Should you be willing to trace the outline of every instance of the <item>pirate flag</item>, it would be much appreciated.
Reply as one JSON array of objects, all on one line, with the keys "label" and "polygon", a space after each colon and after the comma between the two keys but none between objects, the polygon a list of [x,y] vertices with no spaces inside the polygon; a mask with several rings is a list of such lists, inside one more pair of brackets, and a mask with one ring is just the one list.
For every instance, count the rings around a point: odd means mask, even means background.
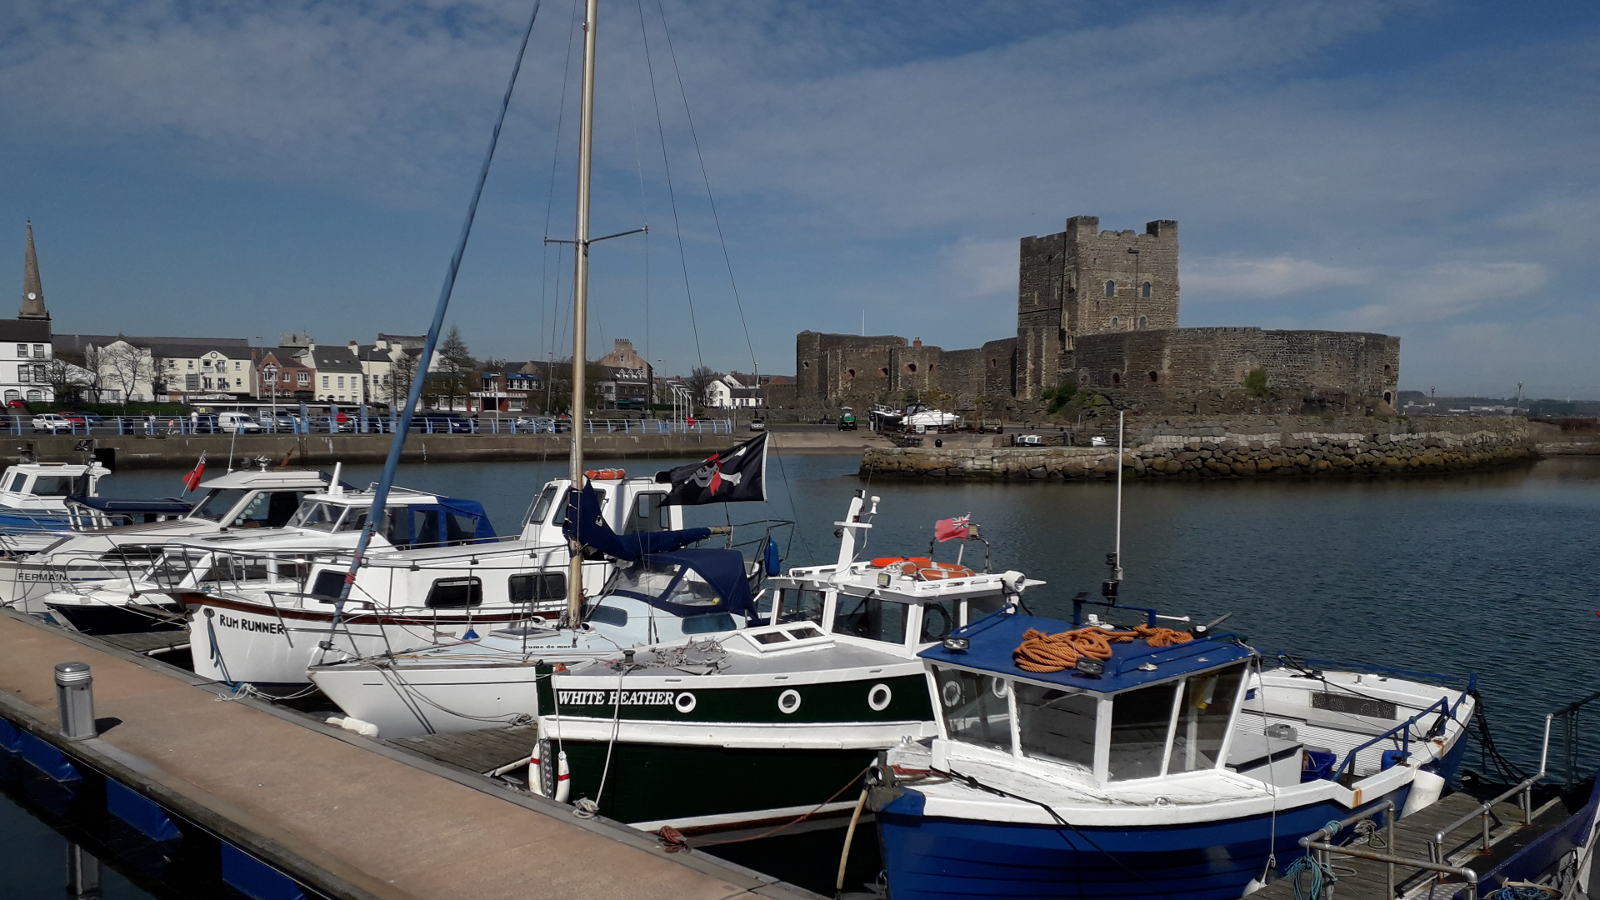
[{"label": "pirate flag", "polygon": [[765,488],[766,432],[719,453],[699,462],[656,473],[656,483],[670,483],[672,487],[666,503],[670,505],[696,505],[724,502],[762,501],[766,499]]}]

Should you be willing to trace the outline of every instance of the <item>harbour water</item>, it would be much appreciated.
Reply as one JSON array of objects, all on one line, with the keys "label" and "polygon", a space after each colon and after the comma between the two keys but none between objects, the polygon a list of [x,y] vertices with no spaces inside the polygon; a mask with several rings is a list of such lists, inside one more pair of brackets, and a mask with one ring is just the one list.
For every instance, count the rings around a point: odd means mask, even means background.
[{"label": "harbour water", "polygon": [[[1519,468],[1461,476],[1340,482],[1128,483],[1123,493],[1123,601],[1205,621],[1232,612],[1228,625],[1260,650],[1453,674],[1476,672],[1501,751],[1522,764],[1537,763],[1538,731],[1544,713],[1597,688],[1592,638],[1600,633],[1594,567],[1600,536],[1600,461],[1562,457]],[[963,484],[863,481],[856,476],[859,455],[791,455],[768,462],[768,503],[690,509],[691,524],[745,524],[772,517],[799,524],[773,528],[789,566],[832,560],[837,550],[833,530],[852,491],[862,489],[883,499],[863,556],[924,555],[937,519],[970,513],[987,540],[995,569],[1018,569],[1049,582],[1024,596],[1035,613],[1067,615],[1073,593],[1097,590],[1114,537],[1116,494],[1114,484]],[[553,463],[407,465],[399,483],[482,501],[501,534],[516,530],[537,487],[566,469]],[[8,798],[0,797],[0,862],[13,897],[62,897],[64,841]],[[181,472],[122,472],[103,482],[104,493],[129,496],[175,495]],[[347,467],[344,480],[362,486],[376,477],[377,467]],[[762,868],[758,848],[727,848],[730,859]],[[104,897],[148,897],[125,881],[114,887],[107,881]],[[967,543],[965,562],[982,567],[984,544]],[[739,541],[761,538],[766,525],[737,528]],[[817,863],[831,893],[833,857]],[[875,854],[870,833],[858,837],[857,852]],[[956,544],[935,547],[938,559],[954,559]]]}]

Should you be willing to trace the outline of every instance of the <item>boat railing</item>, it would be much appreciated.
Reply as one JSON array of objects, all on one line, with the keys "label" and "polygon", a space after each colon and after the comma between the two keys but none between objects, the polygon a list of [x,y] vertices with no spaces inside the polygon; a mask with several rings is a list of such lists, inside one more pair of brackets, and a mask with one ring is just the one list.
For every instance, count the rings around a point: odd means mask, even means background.
[{"label": "boat railing", "polygon": [[1449,835],[1475,821],[1481,821],[1481,840],[1480,851],[1488,851],[1491,846],[1492,811],[1494,807],[1520,793],[1519,804],[1522,811],[1524,825],[1531,825],[1533,816],[1532,791],[1535,784],[1543,779],[1546,772],[1552,721],[1560,712],[1546,715],[1539,771],[1488,801],[1436,832],[1429,846],[1430,857],[1437,862],[1445,859],[1444,842]]},{"label": "boat railing", "polygon": [[1477,900],[1478,875],[1474,869],[1429,859],[1420,859],[1375,851],[1357,846],[1330,843],[1339,832],[1360,822],[1373,820],[1380,812],[1384,815],[1387,847],[1395,847],[1394,830],[1396,812],[1393,800],[1385,799],[1367,810],[1330,824],[1300,839],[1299,845],[1315,856],[1317,864],[1325,870],[1331,869],[1330,857],[1334,854],[1370,860],[1387,864],[1387,897],[1395,897],[1396,866],[1460,877],[1466,882],[1466,900]]},{"label": "boat railing", "polygon": [[1575,784],[1588,772],[1593,770],[1593,766],[1580,767],[1578,729],[1580,722],[1580,713],[1584,708],[1600,699],[1600,690],[1582,699],[1565,706],[1551,714],[1563,729],[1562,763],[1564,767],[1563,778],[1563,788],[1570,788]]},{"label": "boat railing", "polygon": [[1401,739],[1403,757],[1409,757],[1410,751],[1411,730],[1424,715],[1437,710],[1441,716],[1448,718],[1452,715],[1447,697],[1441,698],[1419,711],[1403,722],[1391,728],[1350,750],[1347,754],[1344,761],[1335,771],[1339,777],[1348,775],[1353,779],[1355,775],[1355,767],[1358,753],[1386,740],[1393,740],[1398,732]]}]

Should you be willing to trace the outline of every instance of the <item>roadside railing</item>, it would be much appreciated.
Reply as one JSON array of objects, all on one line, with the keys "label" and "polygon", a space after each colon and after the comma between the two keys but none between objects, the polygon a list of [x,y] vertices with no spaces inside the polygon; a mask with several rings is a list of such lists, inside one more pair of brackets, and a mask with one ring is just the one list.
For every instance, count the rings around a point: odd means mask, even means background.
[{"label": "roadside railing", "polygon": [[[234,435],[237,430],[208,416],[109,416],[83,420],[45,420],[31,415],[8,415],[0,425],[10,435],[44,434],[78,436],[145,436]],[[553,423],[546,417],[483,417],[470,419],[418,416],[412,424],[413,433],[526,434],[568,434],[573,428],[567,419]],[[593,418],[582,421],[585,434],[734,434],[737,425],[732,418],[661,419]],[[324,416],[309,423],[259,420],[240,433],[299,434],[338,433],[392,434],[397,424],[395,417],[352,413],[333,425]]]}]

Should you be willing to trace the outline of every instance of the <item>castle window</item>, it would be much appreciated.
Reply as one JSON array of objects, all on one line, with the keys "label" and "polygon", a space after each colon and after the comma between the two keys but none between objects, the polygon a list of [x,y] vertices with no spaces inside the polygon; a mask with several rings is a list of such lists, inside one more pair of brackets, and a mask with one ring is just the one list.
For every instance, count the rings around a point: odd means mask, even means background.
[{"label": "castle window", "polygon": [[1111,375],[1111,381],[1114,386],[1119,386],[1121,381],[1121,377],[1120,372],[1113,372]]},{"label": "castle window", "polygon": [[1392,375],[1392,367],[1386,364],[1384,367],[1384,374],[1386,378]]},{"label": "castle window", "polygon": [[1111,328],[1115,329],[1119,328],[1119,317],[1113,317],[1111,321]]},{"label": "castle window", "polygon": [[906,367],[907,372],[913,374],[917,372],[917,364],[913,363],[909,363]]},{"label": "castle window", "polygon": [[1158,372],[1154,371],[1150,371],[1148,374],[1148,379],[1151,384],[1158,383],[1159,379]]},{"label": "castle window", "polygon": [[856,374],[855,369],[846,369],[846,374],[848,378],[854,378]]},{"label": "castle window", "polygon": [[1146,281],[1141,284],[1141,295],[1143,298],[1147,298],[1151,297],[1151,282]]},{"label": "castle window", "polygon": [[1140,316],[1138,322],[1138,329],[1143,330],[1147,328],[1147,316]]},{"label": "castle window", "polygon": [[1385,404],[1392,404],[1393,400],[1392,393],[1387,391],[1383,392],[1383,399]]},{"label": "castle window", "polygon": [[1109,298],[1115,297],[1115,282],[1110,280],[1105,282],[1105,296]]},{"label": "castle window", "polygon": [[802,361],[802,367],[806,369],[810,369],[810,361]]},{"label": "castle window", "polygon": [[890,374],[888,367],[880,368],[880,376],[886,377]]}]

